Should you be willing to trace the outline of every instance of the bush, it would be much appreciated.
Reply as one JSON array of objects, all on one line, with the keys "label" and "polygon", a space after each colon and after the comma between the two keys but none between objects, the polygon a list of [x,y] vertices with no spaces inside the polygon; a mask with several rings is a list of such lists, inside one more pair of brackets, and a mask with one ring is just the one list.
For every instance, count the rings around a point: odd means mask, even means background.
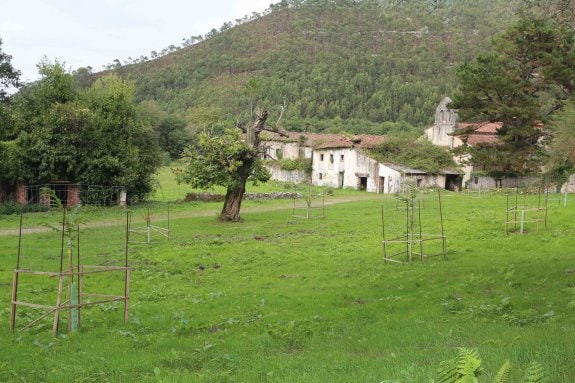
[{"label": "bush", "polygon": [[28,212],[41,212],[48,211],[50,208],[41,204],[25,204],[25,205],[15,202],[7,202],[0,205],[0,215],[6,215],[17,214],[21,211],[25,213]]}]

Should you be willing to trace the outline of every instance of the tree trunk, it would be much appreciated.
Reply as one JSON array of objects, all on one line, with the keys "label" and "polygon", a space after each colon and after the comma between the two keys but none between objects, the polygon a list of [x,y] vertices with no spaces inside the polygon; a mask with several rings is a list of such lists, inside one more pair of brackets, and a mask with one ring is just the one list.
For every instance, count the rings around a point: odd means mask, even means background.
[{"label": "tree trunk", "polygon": [[246,183],[250,175],[254,160],[253,158],[246,158],[238,170],[238,183],[227,188],[227,190],[224,205],[219,218],[223,222],[238,222],[241,220],[240,215],[240,210]]},{"label": "tree trunk", "polygon": [[241,204],[245,190],[244,186],[233,187],[228,188],[226,193],[224,205],[219,217],[220,221],[225,222],[236,222],[240,221],[240,212]]}]

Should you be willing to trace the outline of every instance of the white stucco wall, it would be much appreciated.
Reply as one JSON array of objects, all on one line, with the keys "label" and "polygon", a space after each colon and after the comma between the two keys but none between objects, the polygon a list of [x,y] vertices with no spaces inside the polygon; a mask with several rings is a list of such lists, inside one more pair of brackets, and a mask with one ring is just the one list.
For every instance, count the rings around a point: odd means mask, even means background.
[{"label": "white stucco wall", "polygon": [[278,149],[281,153],[281,158],[286,159],[295,159],[299,158],[301,152],[305,158],[311,158],[312,149],[308,147],[300,147],[299,143],[291,142],[283,142],[269,141],[264,143],[266,150],[266,154],[268,159],[273,159],[278,160]]},{"label": "white stucco wall", "polygon": [[573,175],[571,175],[566,183],[562,185],[561,192],[563,193],[567,192],[570,193],[574,193],[575,191],[575,174]]},{"label": "white stucco wall", "polygon": [[530,177],[520,177],[502,178],[500,183],[496,183],[495,179],[489,176],[480,175],[482,176],[472,176],[467,185],[467,189],[472,190],[490,190],[495,189],[499,187],[504,188],[520,188],[527,187],[535,182],[536,178]]},{"label": "white stucco wall", "polygon": [[[355,189],[359,189],[361,185],[361,179],[365,178],[365,190],[369,192],[375,192],[392,193],[397,191],[401,174],[369,157],[359,150],[350,148],[343,149],[326,149],[315,151],[313,155],[313,164],[312,183],[319,186],[339,187]],[[333,162],[330,160],[333,156]],[[383,185],[379,184],[383,181]]]},{"label": "white stucco wall", "polygon": [[271,175],[271,179],[283,182],[298,183],[302,183],[308,180],[308,177],[305,171],[301,170],[282,170],[277,164],[273,166],[266,166]]}]

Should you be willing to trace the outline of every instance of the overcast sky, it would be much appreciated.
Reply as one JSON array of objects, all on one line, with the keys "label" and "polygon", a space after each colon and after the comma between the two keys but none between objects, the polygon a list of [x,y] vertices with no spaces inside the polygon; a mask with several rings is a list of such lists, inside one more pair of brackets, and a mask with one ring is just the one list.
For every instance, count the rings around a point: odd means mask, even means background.
[{"label": "overcast sky", "polygon": [[261,12],[277,1],[270,0],[0,0],[0,35],[3,52],[13,56],[11,65],[22,72],[21,81],[31,81],[38,78],[36,65],[46,56],[51,61],[56,59],[70,69],[91,66],[96,72],[116,58],[122,62],[129,57],[149,56],[151,51],[159,51],[171,45],[181,46],[182,39],[197,35],[204,35],[213,28],[219,29],[224,22],[241,18],[254,12]]}]

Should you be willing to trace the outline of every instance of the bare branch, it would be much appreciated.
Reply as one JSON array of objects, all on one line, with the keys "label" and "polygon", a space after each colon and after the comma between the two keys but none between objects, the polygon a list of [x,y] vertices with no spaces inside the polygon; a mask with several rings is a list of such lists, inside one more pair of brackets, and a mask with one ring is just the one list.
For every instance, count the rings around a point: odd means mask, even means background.
[{"label": "bare branch", "polygon": [[246,133],[246,129],[242,122],[238,121],[236,123],[236,128],[240,129],[241,131],[242,129],[242,132]]},{"label": "bare branch", "polygon": [[263,126],[262,129],[263,130],[270,132],[276,133],[283,137],[287,138],[289,137],[288,133],[283,130],[276,127],[272,128],[265,126]]}]

